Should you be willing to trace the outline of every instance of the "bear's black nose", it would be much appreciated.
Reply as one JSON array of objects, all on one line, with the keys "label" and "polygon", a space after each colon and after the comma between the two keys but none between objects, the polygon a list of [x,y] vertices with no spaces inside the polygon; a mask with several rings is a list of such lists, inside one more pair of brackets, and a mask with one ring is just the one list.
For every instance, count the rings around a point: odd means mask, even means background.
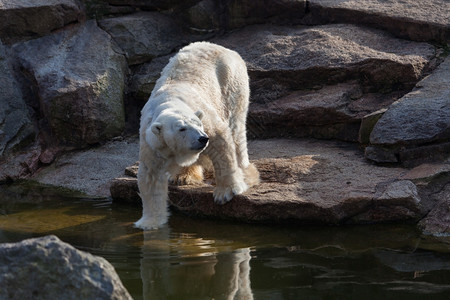
[{"label": "bear's black nose", "polygon": [[206,136],[200,136],[198,140],[201,144],[206,145],[206,144],[209,140],[210,139]]}]

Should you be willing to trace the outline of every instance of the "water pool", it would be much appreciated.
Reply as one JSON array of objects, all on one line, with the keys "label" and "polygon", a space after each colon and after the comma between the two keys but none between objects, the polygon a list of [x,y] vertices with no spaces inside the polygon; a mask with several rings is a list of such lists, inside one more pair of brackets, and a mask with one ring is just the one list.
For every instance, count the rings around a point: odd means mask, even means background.
[{"label": "water pool", "polygon": [[122,281],[134,299],[410,299],[447,299],[450,294],[450,243],[445,239],[435,240],[422,234],[412,225],[381,225],[329,227],[254,225],[194,219],[181,215],[173,214],[168,225],[157,231],[143,232],[133,227],[131,223],[140,217],[140,208],[112,203],[107,199],[83,199],[46,188],[1,185],[0,190],[0,242],[16,242],[26,238],[52,234],[80,249],[105,258],[113,264]]}]

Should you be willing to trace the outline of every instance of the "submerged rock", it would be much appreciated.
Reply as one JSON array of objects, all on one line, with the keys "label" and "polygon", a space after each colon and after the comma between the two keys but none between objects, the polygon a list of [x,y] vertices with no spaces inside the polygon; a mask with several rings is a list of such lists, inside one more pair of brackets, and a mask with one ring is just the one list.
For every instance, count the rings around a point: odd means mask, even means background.
[{"label": "submerged rock", "polygon": [[104,259],[76,249],[70,245],[61,241],[55,236],[48,236],[40,238],[25,240],[19,243],[11,244],[0,244],[0,299],[128,299],[132,299],[120,280],[112,265]]}]

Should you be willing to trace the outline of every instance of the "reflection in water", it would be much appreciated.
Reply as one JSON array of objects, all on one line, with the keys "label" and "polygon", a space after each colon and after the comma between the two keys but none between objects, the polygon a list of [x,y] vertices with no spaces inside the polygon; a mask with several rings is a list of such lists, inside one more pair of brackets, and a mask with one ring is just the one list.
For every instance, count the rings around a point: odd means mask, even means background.
[{"label": "reflection in water", "polygon": [[160,230],[144,232],[132,226],[134,220],[139,218],[140,208],[113,204],[107,199],[77,199],[49,194],[38,194],[33,190],[24,192],[6,189],[0,185],[0,242],[16,242],[26,238],[52,234],[80,249],[105,258],[112,263],[125,286],[135,300],[146,299],[368,299],[447,299],[450,292],[450,237],[437,240],[421,235],[414,226],[402,225],[324,227],[257,225],[236,224],[216,221],[200,220],[173,214],[167,226]]},{"label": "reflection in water", "polygon": [[144,232],[144,243],[142,247],[141,272],[143,287],[143,299],[161,299],[182,297],[186,299],[253,299],[250,284],[250,248],[233,249],[228,250],[215,248],[213,240],[204,240],[188,234],[181,234],[177,237],[171,236],[169,226],[157,230]]}]

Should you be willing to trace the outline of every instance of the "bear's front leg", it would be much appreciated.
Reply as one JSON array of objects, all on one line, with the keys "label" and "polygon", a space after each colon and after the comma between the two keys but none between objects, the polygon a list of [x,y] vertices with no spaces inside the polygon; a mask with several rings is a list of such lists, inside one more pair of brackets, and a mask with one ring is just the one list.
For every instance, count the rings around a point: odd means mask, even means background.
[{"label": "bear's front leg", "polygon": [[206,150],[206,153],[212,161],[214,168],[216,187],[214,190],[214,201],[219,204],[223,204],[226,203],[232,199],[234,195],[238,195],[243,193],[248,189],[248,185],[245,183],[242,169],[239,168],[236,157],[236,151],[231,135],[228,131],[226,131],[210,139],[210,144]]},{"label": "bear's front leg", "polygon": [[151,174],[145,164],[141,162],[139,167],[138,176],[138,180],[139,194],[142,200],[143,212],[141,219],[135,222],[135,226],[144,230],[156,229],[167,223],[169,215],[168,206],[168,179],[164,172],[156,172],[156,174]]}]

